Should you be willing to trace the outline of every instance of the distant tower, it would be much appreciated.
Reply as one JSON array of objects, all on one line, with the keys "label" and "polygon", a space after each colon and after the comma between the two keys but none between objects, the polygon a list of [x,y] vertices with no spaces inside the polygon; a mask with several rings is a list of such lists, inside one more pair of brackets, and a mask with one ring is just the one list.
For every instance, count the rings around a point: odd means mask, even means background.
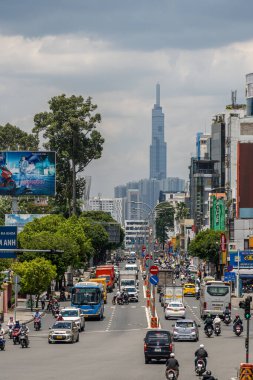
[{"label": "distant tower", "polygon": [[253,116],[253,73],[251,73],[246,75],[246,91],[247,109],[247,116]]},{"label": "distant tower", "polygon": [[156,103],[152,111],[152,143],[150,146],[150,179],[156,179],[158,180],[165,179],[167,175],[166,164],[167,147],[164,138],[164,115],[162,111],[162,107],[160,105],[160,86],[158,83],[156,86]]}]

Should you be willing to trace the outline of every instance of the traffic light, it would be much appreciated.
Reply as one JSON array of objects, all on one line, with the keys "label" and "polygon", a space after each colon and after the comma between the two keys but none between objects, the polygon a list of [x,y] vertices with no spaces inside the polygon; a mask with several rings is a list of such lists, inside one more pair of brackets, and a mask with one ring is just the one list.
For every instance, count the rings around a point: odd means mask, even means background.
[{"label": "traffic light", "polygon": [[251,304],[252,298],[253,297],[249,296],[245,299],[245,301],[244,316],[246,320],[249,320],[251,317],[251,313],[250,306]]}]

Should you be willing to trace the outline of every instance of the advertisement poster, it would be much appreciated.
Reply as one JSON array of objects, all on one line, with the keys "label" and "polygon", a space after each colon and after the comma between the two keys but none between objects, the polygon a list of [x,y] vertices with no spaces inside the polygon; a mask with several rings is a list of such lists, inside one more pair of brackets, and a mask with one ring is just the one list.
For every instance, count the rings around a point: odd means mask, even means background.
[{"label": "advertisement poster", "polygon": [[[0,226],[0,258],[16,258],[16,253],[11,251],[11,250],[12,249],[16,249],[17,247],[17,227],[11,226],[5,227],[7,226]],[[5,249],[10,250],[10,251],[6,252],[1,251],[1,249]]]},{"label": "advertisement poster", "polygon": [[13,226],[17,227],[19,233],[20,232],[21,232],[26,224],[33,221],[36,218],[41,218],[46,216],[49,214],[5,214],[5,226]]},{"label": "advertisement poster", "polygon": [[[253,268],[253,252],[252,250],[249,250],[245,251],[239,251],[239,268],[243,269],[244,268]],[[238,266],[238,252],[230,252],[230,260],[229,264],[233,266],[233,268],[237,268]]]},{"label": "advertisement poster", "polygon": [[56,163],[55,152],[45,152],[12,151],[8,152],[0,152],[0,195],[22,196],[23,195],[38,195],[55,196],[56,169]]}]

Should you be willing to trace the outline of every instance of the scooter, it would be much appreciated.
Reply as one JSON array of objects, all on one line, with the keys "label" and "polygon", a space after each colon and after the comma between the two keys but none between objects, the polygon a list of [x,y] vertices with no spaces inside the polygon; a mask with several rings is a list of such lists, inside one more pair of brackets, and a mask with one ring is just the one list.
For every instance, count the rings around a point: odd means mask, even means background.
[{"label": "scooter", "polygon": [[220,335],[221,333],[221,328],[219,323],[218,323],[216,324],[215,324],[214,328],[214,332],[216,336]]},{"label": "scooter", "polygon": [[203,359],[199,359],[197,360],[197,364],[195,370],[195,371],[198,376],[202,376],[206,370],[206,368],[205,363]]},{"label": "scooter", "polygon": [[21,332],[20,335],[20,343],[22,348],[28,348],[29,344],[28,336],[25,332]]},{"label": "scooter", "polygon": [[238,324],[234,326],[234,331],[236,336],[240,336],[243,330],[243,326],[242,325],[238,323]]},{"label": "scooter", "polygon": [[0,338],[0,350],[3,350],[1,351],[5,350],[5,342],[6,342],[4,338],[3,337],[2,335]]},{"label": "scooter", "polygon": [[13,326],[9,326],[8,329],[8,334],[10,339],[12,339]]},{"label": "scooter", "polygon": [[40,318],[35,318],[34,321],[34,327],[35,331],[39,331],[41,327],[41,322]]},{"label": "scooter", "polygon": [[212,336],[213,332],[213,330],[211,326],[207,326],[207,329],[206,327],[205,332],[206,336],[210,338]]},{"label": "scooter", "polygon": [[12,332],[12,334],[13,344],[15,345],[20,343],[20,332],[18,328],[14,328]]},{"label": "scooter", "polygon": [[177,371],[176,371],[172,369],[166,369],[165,374],[167,380],[177,380],[178,376]]}]

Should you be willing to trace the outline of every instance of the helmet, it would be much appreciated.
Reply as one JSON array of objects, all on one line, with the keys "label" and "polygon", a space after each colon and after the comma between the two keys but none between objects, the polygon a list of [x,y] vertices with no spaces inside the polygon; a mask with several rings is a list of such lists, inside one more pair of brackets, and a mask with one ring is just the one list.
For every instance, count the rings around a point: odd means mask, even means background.
[{"label": "helmet", "polygon": [[216,318],[219,318],[219,315],[216,315]]},{"label": "helmet", "polygon": [[211,318],[211,314],[209,313],[208,312],[207,317]]},{"label": "helmet", "polygon": [[170,355],[171,358],[174,358],[175,356],[174,352],[173,354],[172,352]]},{"label": "helmet", "polygon": [[235,318],[239,318],[239,314],[237,314],[236,313]]},{"label": "helmet", "polygon": [[21,325],[23,328],[27,326],[26,325],[25,323],[21,323],[23,324]]},{"label": "helmet", "polygon": [[206,371],[206,375],[210,375],[209,376],[211,375],[211,371]]},{"label": "helmet", "polygon": [[13,320],[13,318],[14,317],[10,316],[10,320]]},{"label": "helmet", "polygon": [[204,344],[200,344],[200,348],[204,348]]}]

